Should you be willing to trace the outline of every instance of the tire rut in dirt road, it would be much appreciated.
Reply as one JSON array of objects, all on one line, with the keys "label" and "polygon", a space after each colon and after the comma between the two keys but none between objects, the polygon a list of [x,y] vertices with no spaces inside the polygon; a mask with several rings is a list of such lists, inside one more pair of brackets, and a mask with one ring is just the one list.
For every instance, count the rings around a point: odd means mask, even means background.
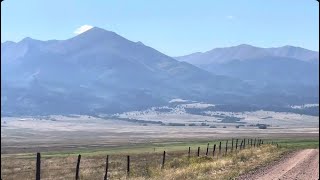
[{"label": "tire rut in dirt road", "polygon": [[311,179],[310,180],[318,179],[319,175],[319,152],[315,150],[313,150],[302,162],[298,164],[293,168],[281,177],[281,179],[291,179],[293,178],[301,180],[305,179],[307,180]]},{"label": "tire rut in dirt road", "polygon": [[274,164],[268,166],[257,170],[256,172],[250,175],[245,176],[241,176],[237,179],[246,180],[295,180],[293,179],[302,180],[319,180],[319,149],[307,149],[301,150],[296,152]]}]

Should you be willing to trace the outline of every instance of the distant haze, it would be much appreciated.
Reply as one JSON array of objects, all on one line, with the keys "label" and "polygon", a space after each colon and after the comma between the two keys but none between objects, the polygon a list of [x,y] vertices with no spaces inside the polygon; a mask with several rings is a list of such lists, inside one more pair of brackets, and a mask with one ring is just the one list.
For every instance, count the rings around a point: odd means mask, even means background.
[{"label": "distant haze", "polygon": [[[315,52],[289,46],[278,49],[263,49],[245,45],[226,49],[224,53],[217,55],[212,54],[195,56],[191,63],[182,62],[184,57],[177,58],[179,61],[139,42],[133,42],[113,32],[95,27],[72,38],[65,40],[59,40],[41,41],[30,38],[26,38],[19,42],[6,42],[1,44],[1,107],[3,115],[36,114],[67,114],[72,113],[83,114],[110,113],[141,109],[148,107],[167,104],[173,99],[182,99],[224,104],[253,104],[261,107],[271,105],[288,106],[306,103],[318,103],[319,86],[317,81],[319,70],[314,63],[318,63],[318,56]],[[224,67],[223,72],[215,72],[215,57]],[[269,75],[274,73],[278,75],[276,83]],[[254,75],[250,74],[252,69],[256,70]],[[237,61],[236,57],[242,57],[241,61]],[[265,64],[270,66],[264,71]],[[249,55],[248,61],[242,61]],[[200,66],[205,63],[207,67]],[[198,61],[203,63],[197,64]]]}]

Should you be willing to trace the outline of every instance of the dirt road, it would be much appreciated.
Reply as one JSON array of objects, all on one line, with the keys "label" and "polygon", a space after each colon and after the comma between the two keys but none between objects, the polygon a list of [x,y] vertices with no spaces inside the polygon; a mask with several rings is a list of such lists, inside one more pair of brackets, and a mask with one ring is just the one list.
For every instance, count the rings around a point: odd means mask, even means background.
[{"label": "dirt road", "polygon": [[237,179],[246,180],[303,180],[319,180],[319,149],[304,149],[306,150],[301,150],[291,154],[277,162],[268,166],[261,168],[252,173],[247,175],[241,176]]}]

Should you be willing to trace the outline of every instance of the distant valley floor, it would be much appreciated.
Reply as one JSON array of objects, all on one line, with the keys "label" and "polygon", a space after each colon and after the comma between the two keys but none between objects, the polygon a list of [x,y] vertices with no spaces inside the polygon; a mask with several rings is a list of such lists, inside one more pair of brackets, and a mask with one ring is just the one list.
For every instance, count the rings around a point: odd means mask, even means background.
[{"label": "distant valley floor", "polygon": [[[134,112],[116,115],[109,117],[102,115],[98,117],[78,115],[66,116],[26,117],[1,117],[1,154],[32,153],[39,151],[43,152],[56,151],[68,151],[92,149],[101,149],[109,147],[115,147],[166,142],[179,142],[222,139],[227,138],[239,138],[243,137],[254,138],[308,138],[312,137],[315,138],[319,136],[319,117],[313,116],[301,115],[290,113],[280,113],[261,111],[253,112],[235,113],[231,114],[227,112],[220,112],[220,116],[209,116],[190,114],[183,112],[156,112],[149,111],[141,113]],[[235,122],[229,121],[224,122],[220,119],[221,114],[228,117],[238,117]],[[268,122],[268,129],[260,129],[254,125]]]}]

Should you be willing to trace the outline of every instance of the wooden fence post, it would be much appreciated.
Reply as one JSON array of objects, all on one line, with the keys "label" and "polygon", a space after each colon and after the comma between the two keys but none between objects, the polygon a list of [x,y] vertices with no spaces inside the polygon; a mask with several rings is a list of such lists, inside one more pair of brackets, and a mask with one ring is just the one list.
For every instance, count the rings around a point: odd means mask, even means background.
[{"label": "wooden fence post", "polygon": [[243,147],[243,139],[240,144],[240,151]]},{"label": "wooden fence post", "polygon": [[233,137],[232,139],[232,146],[231,144],[232,148],[231,146],[231,152],[233,152]]},{"label": "wooden fence post", "polygon": [[191,148],[192,147],[189,147],[188,152],[188,158],[190,158]]},{"label": "wooden fence post", "polygon": [[238,139],[236,139],[236,151],[238,147]]},{"label": "wooden fence post", "polygon": [[127,155],[127,176],[131,175],[130,174],[130,157],[131,156]]},{"label": "wooden fence post", "polygon": [[228,139],[226,142],[226,148],[225,146],[226,150],[225,148],[225,153],[227,156],[228,146]]},{"label": "wooden fence post", "polygon": [[199,158],[200,154],[200,147],[198,147],[197,155]]},{"label": "wooden fence post", "polygon": [[256,137],[254,140],[254,147],[256,147]]},{"label": "wooden fence post", "polygon": [[250,143],[252,148],[252,139],[250,140],[251,142]]},{"label": "wooden fence post", "polygon": [[213,158],[215,154],[216,144],[214,144],[213,149]]},{"label": "wooden fence post", "polygon": [[208,142],[206,152],[206,156],[208,156],[209,147],[209,143]]},{"label": "wooden fence post", "polygon": [[246,139],[244,137],[243,144],[243,149],[245,149],[245,147]]},{"label": "wooden fence post", "polygon": [[165,161],[166,152],[164,150],[163,155],[162,168],[160,169],[164,169]]},{"label": "wooden fence post", "polygon": [[109,159],[109,155],[108,154],[106,160],[106,164],[105,173],[104,180],[107,180],[108,170]]},{"label": "wooden fence post", "polygon": [[41,168],[41,156],[39,152],[37,153],[36,166],[36,180],[40,180],[40,176],[41,172],[40,174]]},{"label": "wooden fence post", "polygon": [[220,140],[219,149],[219,157],[221,154],[221,142]]},{"label": "wooden fence post", "polygon": [[78,180],[79,180],[79,172],[80,164],[81,156],[79,153],[78,157],[76,169],[76,175],[75,179]]}]

